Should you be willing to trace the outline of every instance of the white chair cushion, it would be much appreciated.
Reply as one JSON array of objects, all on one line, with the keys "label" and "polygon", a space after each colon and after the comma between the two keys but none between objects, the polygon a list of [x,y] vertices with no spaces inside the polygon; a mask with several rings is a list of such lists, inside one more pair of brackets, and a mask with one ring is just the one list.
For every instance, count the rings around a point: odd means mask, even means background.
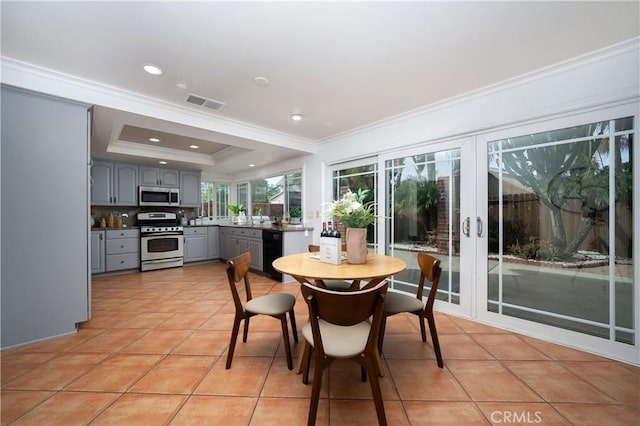
[{"label": "white chair cushion", "polygon": [[295,298],[293,295],[286,293],[276,293],[258,297],[257,297],[249,301],[245,304],[245,310],[254,314],[277,315],[290,311],[293,307],[295,303]]},{"label": "white chair cushion", "polygon": [[392,291],[388,291],[384,303],[384,311],[388,313],[394,314],[402,312],[413,312],[418,311],[424,308],[423,303],[414,296]]},{"label": "white chair cushion", "polygon": [[[338,358],[347,358],[355,356],[363,352],[368,339],[371,326],[368,321],[362,322],[352,326],[340,326],[329,323],[323,320],[319,320],[320,333],[321,333],[325,354],[331,357]],[[311,324],[308,322],[302,327],[302,334],[309,343],[313,346],[313,336]]]}]

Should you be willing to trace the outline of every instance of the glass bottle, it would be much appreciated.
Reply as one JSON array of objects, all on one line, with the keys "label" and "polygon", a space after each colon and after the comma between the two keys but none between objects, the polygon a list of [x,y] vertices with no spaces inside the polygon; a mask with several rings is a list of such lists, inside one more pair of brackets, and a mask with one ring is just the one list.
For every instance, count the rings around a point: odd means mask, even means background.
[{"label": "glass bottle", "polygon": [[337,224],[338,223],[334,224],[333,232],[332,236],[339,239],[341,238],[341,234],[339,230],[338,229]]}]

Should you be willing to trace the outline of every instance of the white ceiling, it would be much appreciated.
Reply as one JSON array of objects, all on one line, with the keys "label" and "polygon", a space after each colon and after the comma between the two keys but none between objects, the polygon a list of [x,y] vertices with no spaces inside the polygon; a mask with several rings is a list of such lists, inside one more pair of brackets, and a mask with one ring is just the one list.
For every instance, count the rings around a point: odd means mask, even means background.
[{"label": "white ceiling", "polygon": [[[160,159],[229,175],[246,169],[248,161],[260,166],[313,152],[324,140],[450,98],[498,83],[639,36],[639,2],[220,2],[15,2],[2,0],[2,61],[18,61],[67,75],[86,84],[126,91],[142,98],[157,101],[188,114],[210,116],[220,130],[198,128],[105,107],[96,107],[92,151],[93,156],[156,162]],[[249,137],[239,137],[234,128],[260,129],[299,144],[269,143]],[[185,104],[185,97],[191,93],[227,104],[219,112]],[[154,77],[142,71],[143,63],[158,64],[165,73]],[[142,138],[155,131],[163,132],[162,142],[153,146]],[[266,77],[270,83],[265,88],[255,84],[254,77]],[[306,118],[298,123],[289,119],[291,113],[302,113]],[[130,126],[138,130],[123,134]],[[187,148],[194,142],[199,150]]]}]

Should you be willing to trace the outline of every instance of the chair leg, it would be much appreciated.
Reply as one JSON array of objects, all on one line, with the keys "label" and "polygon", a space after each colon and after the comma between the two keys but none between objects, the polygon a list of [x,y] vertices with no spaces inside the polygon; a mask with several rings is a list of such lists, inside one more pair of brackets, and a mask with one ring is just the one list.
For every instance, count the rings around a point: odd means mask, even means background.
[{"label": "chair leg", "polygon": [[247,341],[249,327],[250,315],[247,314],[245,318],[244,328],[243,337],[243,342],[246,343]]},{"label": "chair leg", "polygon": [[443,368],[443,361],[440,348],[436,327],[435,320],[433,312],[428,312],[426,315],[429,323],[429,327],[432,340],[439,368]]},{"label": "chair leg", "polygon": [[366,371],[367,369],[368,373],[370,385],[372,392],[377,415],[379,426],[386,426],[387,424],[382,395],[380,387],[379,379],[377,373],[377,368],[375,359],[370,356],[365,358]]},{"label": "chair leg", "polygon": [[308,381],[312,352],[311,354],[312,349],[311,345],[305,340],[304,347],[302,356],[303,358],[301,366],[303,370],[303,384],[307,385]]},{"label": "chair leg", "polygon": [[[324,366],[323,360],[318,356],[316,354],[315,358],[314,375],[312,386],[312,392],[308,417],[308,426],[314,426],[316,422],[317,412],[319,401],[319,397],[321,389]],[[314,348],[314,353],[318,352]]]},{"label": "chair leg", "polygon": [[287,361],[287,365],[289,370],[293,370],[292,356],[291,351],[290,343],[289,334],[286,317],[286,313],[283,313],[280,317],[282,328],[284,342]]},{"label": "chair leg", "polygon": [[425,322],[425,317],[424,310],[421,310],[417,312],[413,312],[419,317],[419,319],[422,341],[425,342],[427,341],[426,337]]},{"label": "chair leg", "polygon": [[294,342],[298,344],[298,338],[296,322],[295,317],[294,309],[293,308],[289,311],[289,315],[293,334]]},{"label": "chair leg", "polygon": [[378,351],[380,355],[383,353],[383,344],[386,326],[387,315],[383,314],[381,319],[381,323],[380,328],[378,339]]},{"label": "chair leg", "polygon": [[235,347],[237,338],[239,333],[240,321],[243,319],[237,315],[236,315],[234,320],[228,353],[226,364],[226,369],[230,369],[232,362]]}]

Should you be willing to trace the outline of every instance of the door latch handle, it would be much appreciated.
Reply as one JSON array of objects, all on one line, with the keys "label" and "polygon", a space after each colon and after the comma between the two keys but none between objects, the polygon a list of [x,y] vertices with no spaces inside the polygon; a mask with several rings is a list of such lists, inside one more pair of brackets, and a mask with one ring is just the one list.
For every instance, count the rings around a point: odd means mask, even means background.
[{"label": "door latch handle", "polygon": [[468,217],[464,219],[462,226],[462,231],[465,236],[468,237],[470,236],[470,217]]},{"label": "door latch handle", "polygon": [[483,232],[483,222],[481,218],[481,217],[478,216],[477,219],[477,236],[480,237],[482,236]]}]

